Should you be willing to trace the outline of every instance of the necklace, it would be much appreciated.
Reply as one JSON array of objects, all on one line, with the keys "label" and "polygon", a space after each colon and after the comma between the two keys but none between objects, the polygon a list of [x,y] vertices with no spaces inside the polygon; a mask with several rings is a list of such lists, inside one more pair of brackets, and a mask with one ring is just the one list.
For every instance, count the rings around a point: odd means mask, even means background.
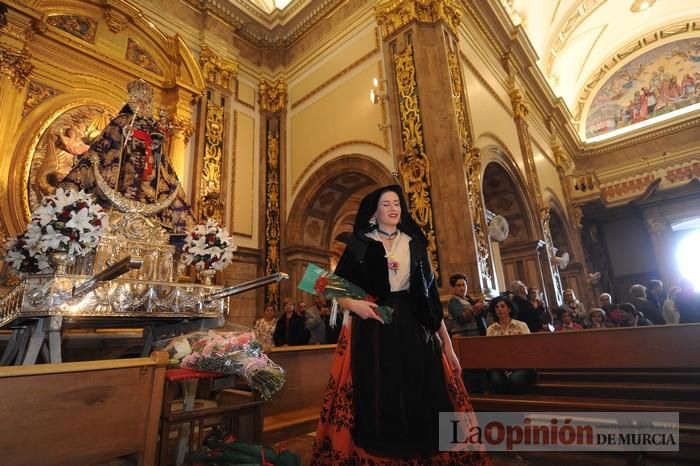
[{"label": "necklace", "polygon": [[388,233],[378,228],[377,227],[377,232],[381,235],[385,236],[388,239],[393,240],[398,234],[398,230],[393,231],[395,232],[389,233]]}]

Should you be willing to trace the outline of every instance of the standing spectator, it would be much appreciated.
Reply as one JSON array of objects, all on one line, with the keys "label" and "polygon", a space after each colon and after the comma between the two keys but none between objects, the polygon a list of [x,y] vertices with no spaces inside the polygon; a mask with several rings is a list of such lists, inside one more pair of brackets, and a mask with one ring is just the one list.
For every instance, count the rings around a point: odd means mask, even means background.
[{"label": "standing spectator", "polygon": [[663,282],[659,280],[650,280],[648,288],[646,290],[646,299],[655,305],[660,314],[664,301],[663,292],[664,294]]},{"label": "standing spectator", "polygon": [[537,332],[542,330],[542,325],[541,314],[533,306],[528,299],[527,288],[525,284],[522,281],[518,280],[511,283],[510,290],[513,295],[512,303],[515,307],[517,316],[519,320],[526,323],[530,332]]},{"label": "standing spectator", "polygon": [[[512,302],[505,297],[499,296],[491,301],[489,305],[489,312],[495,315],[497,321],[490,325],[487,330],[487,336],[499,336],[529,334],[530,330],[525,323],[513,318],[514,312],[514,306]],[[529,369],[507,370],[498,369],[500,370],[489,370],[489,377],[491,384],[491,388],[494,393],[524,393],[527,389],[534,379],[534,371]]]},{"label": "standing spectator", "polygon": [[305,325],[310,334],[309,344],[326,344],[326,327],[321,315],[322,309],[326,304],[325,298],[321,296],[314,296],[314,305],[306,310]]},{"label": "standing spectator", "polygon": [[264,348],[274,346],[273,335],[277,321],[278,320],[275,315],[275,307],[272,303],[268,303],[265,307],[263,312],[263,316],[256,320],[254,324],[254,330],[257,340],[262,344]]},{"label": "standing spectator", "polygon": [[657,306],[646,298],[646,287],[640,284],[635,284],[630,288],[629,292],[632,297],[631,302],[634,306],[637,312],[641,313],[655,325],[661,325],[665,324],[663,317]]},{"label": "standing spectator", "polygon": [[600,294],[599,299],[599,305],[601,309],[603,309],[607,306],[613,304],[612,299],[612,297],[610,293],[605,292]]},{"label": "standing spectator", "polygon": [[450,284],[453,288],[454,294],[450,299],[448,303],[448,312],[454,323],[451,333],[466,336],[482,336],[486,334],[486,323],[482,312],[486,309],[485,303],[481,300],[477,302],[473,301],[468,295],[468,280],[466,275],[462,273],[458,273],[450,276]]},{"label": "standing spectator", "polygon": [[680,317],[680,323],[696,323],[700,322],[700,298],[695,291],[692,283],[688,279],[682,278],[679,283],[681,290],[676,295],[675,301]]},{"label": "standing spectator", "polygon": [[572,320],[577,323],[582,324],[584,323],[587,317],[587,313],[585,307],[576,297],[573,289],[566,289],[563,294],[564,302],[562,308],[570,312]]},{"label": "standing spectator", "polygon": [[676,297],[682,288],[678,287],[672,287],[669,291],[667,297],[664,302],[662,309],[662,314],[664,319],[667,324],[678,324],[680,321],[680,314],[678,308],[676,304]]},{"label": "standing spectator", "polygon": [[277,322],[273,337],[276,346],[288,346],[304,345],[308,343],[309,335],[305,327],[305,319],[295,312],[293,300],[285,298],[283,306],[284,313]]},{"label": "standing spectator", "polygon": [[553,331],[554,327],[552,326],[553,318],[550,312],[540,298],[540,293],[538,287],[532,287],[528,289],[528,300],[530,304],[539,317],[540,321],[541,327],[538,331]]}]

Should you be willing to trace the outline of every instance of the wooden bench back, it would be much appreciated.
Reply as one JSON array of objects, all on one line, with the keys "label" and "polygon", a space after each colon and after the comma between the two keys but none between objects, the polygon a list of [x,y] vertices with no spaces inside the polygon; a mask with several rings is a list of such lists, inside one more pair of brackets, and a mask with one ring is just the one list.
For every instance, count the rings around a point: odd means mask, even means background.
[{"label": "wooden bench back", "polygon": [[594,330],[589,330],[494,337],[454,337],[455,350],[464,369],[502,368],[507,369],[527,368],[550,369],[640,369],[644,368],[687,369],[700,369],[700,324],[688,324]]},{"label": "wooden bench back", "polygon": [[168,359],[165,352],[156,352],[149,358],[94,361],[26,366],[0,367],[0,411],[4,420],[0,425],[0,450],[2,454],[2,465],[40,465],[93,464],[126,455],[138,454],[139,464],[149,465],[154,464],[165,371]]}]

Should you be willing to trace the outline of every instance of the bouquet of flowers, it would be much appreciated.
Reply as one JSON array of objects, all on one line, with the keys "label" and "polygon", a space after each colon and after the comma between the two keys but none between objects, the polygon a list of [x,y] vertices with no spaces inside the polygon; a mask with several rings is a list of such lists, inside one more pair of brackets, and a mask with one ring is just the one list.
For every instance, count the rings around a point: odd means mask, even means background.
[{"label": "bouquet of flowers", "polygon": [[252,389],[258,392],[262,398],[268,400],[284,385],[285,377],[283,369],[268,358],[262,351],[262,345],[256,340],[253,332],[247,329],[243,331],[223,332],[210,331],[206,332],[193,332],[170,340],[164,348],[170,355],[171,363],[184,368],[209,371],[231,375],[237,375],[245,379]]},{"label": "bouquet of flowers", "polygon": [[203,442],[203,446],[201,450],[192,454],[190,459],[194,462],[195,466],[212,465],[250,465],[273,466],[301,466],[300,456],[285,448],[273,449],[262,445],[244,442],[232,435],[223,432],[215,427]]},{"label": "bouquet of flowers", "polygon": [[[375,302],[376,298],[368,294],[358,286],[345,279],[327,271],[315,265],[310,263],[307,268],[298,288],[306,292],[333,300],[333,306],[330,321],[333,327],[337,319],[337,298],[344,298],[344,297]],[[393,308],[386,306],[380,306],[375,310],[379,317],[386,323],[391,323],[392,320]]]},{"label": "bouquet of flowers", "polygon": [[236,247],[231,236],[226,229],[222,227],[214,220],[209,219],[206,223],[197,224],[192,231],[188,233],[185,239],[185,244],[183,248],[183,257],[186,265],[190,265],[194,264],[197,269],[202,270],[211,269],[218,270],[222,270],[231,263]]},{"label": "bouquet of flowers", "polygon": [[4,259],[12,269],[18,272],[31,273],[50,273],[52,269],[48,261],[48,257],[39,248],[37,242],[30,243],[25,232],[20,235],[16,238],[8,241],[5,246],[5,255]]},{"label": "bouquet of flowers", "polygon": [[93,196],[82,191],[78,192],[59,188],[54,195],[44,196],[40,206],[33,214],[26,232],[8,244],[5,260],[17,271],[26,272],[42,272],[47,273],[52,270],[47,259],[49,253],[62,252],[72,255],[84,256],[96,248],[108,222],[108,217],[100,205],[95,202]]}]

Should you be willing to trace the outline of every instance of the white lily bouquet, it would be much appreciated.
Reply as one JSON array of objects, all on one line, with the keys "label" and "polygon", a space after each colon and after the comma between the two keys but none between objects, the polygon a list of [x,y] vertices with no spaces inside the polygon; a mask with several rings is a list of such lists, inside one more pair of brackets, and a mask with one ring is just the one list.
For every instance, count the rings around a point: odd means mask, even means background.
[{"label": "white lily bouquet", "polygon": [[41,201],[41,205],[34,213],[25,233],[21,234],[17,239],[10,242],[5,259],[15,270],[23,272],[37,272],[48,273],[52,271],[47,257],[52,253],[66,253],[71,256],[83,256],[91,252],[96,248],[108,222],[108,217],[100,205],[95,201],[93,196],[82,191],[78,192],[59,188],[54,195],[45,196]]},{"label": "white lily bouquet", "polygon": [[232,262],[233,254],[237,249],[233,242],[233,239],[226,229],[221,226],[214,220],[209,219],[206,223],[200,223],[196,225],[192,231],[188,233],[185,239],[185,244],[183,248],[183,257],[185,265],[194,265],[199,270],[222,270]]}]

